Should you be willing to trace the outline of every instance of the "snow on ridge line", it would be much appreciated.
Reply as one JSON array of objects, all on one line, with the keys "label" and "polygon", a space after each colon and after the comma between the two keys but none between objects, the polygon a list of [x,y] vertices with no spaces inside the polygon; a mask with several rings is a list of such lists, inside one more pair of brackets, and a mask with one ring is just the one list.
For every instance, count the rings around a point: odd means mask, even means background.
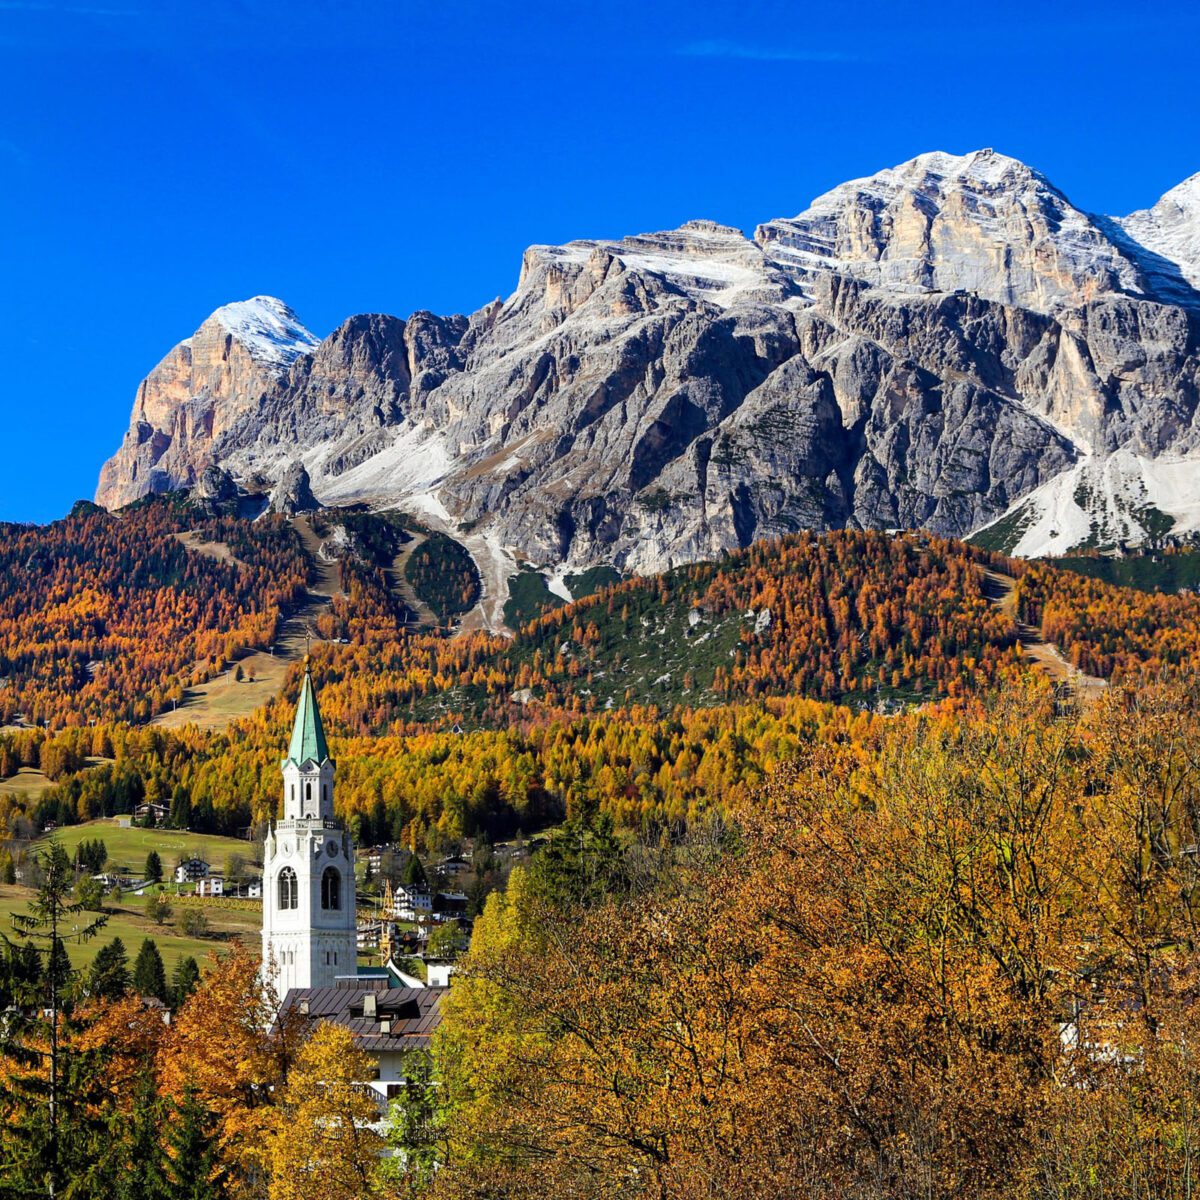
[{"label": "snow on ridge line", "polygon": [[305,327],[290,307],[275,297],[257,296],[247,300],[230,303],[216,310],[209,318],[244,345],[255,359],[267,365],[286,367],[303,355],[312,353],[321,340]]}]

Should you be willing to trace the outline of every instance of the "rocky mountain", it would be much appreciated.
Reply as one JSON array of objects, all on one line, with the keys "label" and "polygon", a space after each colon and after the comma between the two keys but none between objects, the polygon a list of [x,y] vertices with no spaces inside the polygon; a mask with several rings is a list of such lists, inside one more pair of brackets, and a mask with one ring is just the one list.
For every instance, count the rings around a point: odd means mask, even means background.
[{"label": "rocky mountain", "polygon": [[129,434],[102,472],[96,501],[114,508],[150,491],[193,486],[216,464],[244,490],[294,492],[301,464],[317,501],[398,504],[462,538],[478,559],[494,593],[521,558],[557,573],[607,562],[625,571],[650,572],[801,527],[922,527],[959,536],[983,530],[992,542],[1027,555],[1200,528],[1200,175],[1168,193],[1152,208],[1118,220],[1081,212],[1038,171],[986,149],[960,157],[936,152],[831,190],[797,217],[763,223],[752,235],[704,220],[660,233],[527,249],[515,292],[467,317],[355,315],[319,343],[281,302],[263,297],[220,309],[154,369],[138,390]]}]

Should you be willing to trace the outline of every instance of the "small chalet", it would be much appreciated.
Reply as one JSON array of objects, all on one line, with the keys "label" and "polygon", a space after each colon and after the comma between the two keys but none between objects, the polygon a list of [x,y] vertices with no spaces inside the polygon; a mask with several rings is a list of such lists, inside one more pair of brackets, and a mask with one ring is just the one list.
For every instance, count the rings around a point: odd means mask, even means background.
[{"label": "small chalet", "polygon": [[463,892],[439,892],[433,897],[432,906],[432,911],[435,917],[444,920],[452,920],[465,918],[468,906],[468,898]]},{"label": "small chalet", "polygon": [[175,871],[174,879],[177,884],[194,883],[206,879],[211,873],[210,864],[197,857],[191,857],[181,861]]},{"label": "small chalet", "polygon": [[167,806],[156,802],[146,802],[135,807],[133,814],[135,821],[144,824],[148,821],[156,826],[165,822],[169,816],[170,810]]},{"label": "small chalet", "polygon": [[456,876],[470,870],[470,861],[461,855],[451,855],[441,860],[436,866],[436,872],[442,876]]}]

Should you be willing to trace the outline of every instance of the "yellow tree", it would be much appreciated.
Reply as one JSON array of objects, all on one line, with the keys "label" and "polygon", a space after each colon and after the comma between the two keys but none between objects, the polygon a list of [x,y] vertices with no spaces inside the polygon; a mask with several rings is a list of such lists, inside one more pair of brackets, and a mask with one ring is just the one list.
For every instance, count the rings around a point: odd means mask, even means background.
[{"label": "yellow tree", "polygon": [[296,1022],[278,1022],[272,995],[264,993],[258,972],[258,959],[241,948],[208,966],[201,985],[184,1004],[171,1027],[159,1057],[160,1091],[180,1103],[190,1095],[215,1117],[217,1156],[229,1173],[231,1195],[259,1196],[269,1168],[267,1142],[275,1123],[276,1093],[283,1085],[298,1038]]},{"label": "yellow tree", "polygon": [[359,1200],[377,1194],[375,1179],[383,1141],[375,1127],[380,1119],[379,1107],[363,1081],[371,1077],[372,1059],[356,1046],[350,1032],[334,1024],[321,1024],[300,1050],[284,1092],[276,1133],[272,1140],[270,1200],[305,1200],[316,1195],[325,1200]]}]

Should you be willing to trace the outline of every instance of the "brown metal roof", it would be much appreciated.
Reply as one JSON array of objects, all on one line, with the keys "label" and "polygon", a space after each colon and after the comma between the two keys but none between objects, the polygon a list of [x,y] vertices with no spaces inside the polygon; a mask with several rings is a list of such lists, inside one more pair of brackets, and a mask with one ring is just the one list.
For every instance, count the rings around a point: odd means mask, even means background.
[{"label": "brown metal roof", "polygon": [[[282,1012],[299,1010],[303,1002],[308,1001],[307,1019],[330,1021],[348,1030],[362,1049],[375,1052],[426,1049],[440,1020],[440,1003],[448,988],[395,988],[378,986],[384,981],[367,978],[343,981],[333,988],[289,990],[283,1001]],[[369,1017],[362,1012],[367,992],[375,996],[376,1016]],[[391,1020],[390,1032],[384,1034],[380,1023],[385,1020]]]}]

